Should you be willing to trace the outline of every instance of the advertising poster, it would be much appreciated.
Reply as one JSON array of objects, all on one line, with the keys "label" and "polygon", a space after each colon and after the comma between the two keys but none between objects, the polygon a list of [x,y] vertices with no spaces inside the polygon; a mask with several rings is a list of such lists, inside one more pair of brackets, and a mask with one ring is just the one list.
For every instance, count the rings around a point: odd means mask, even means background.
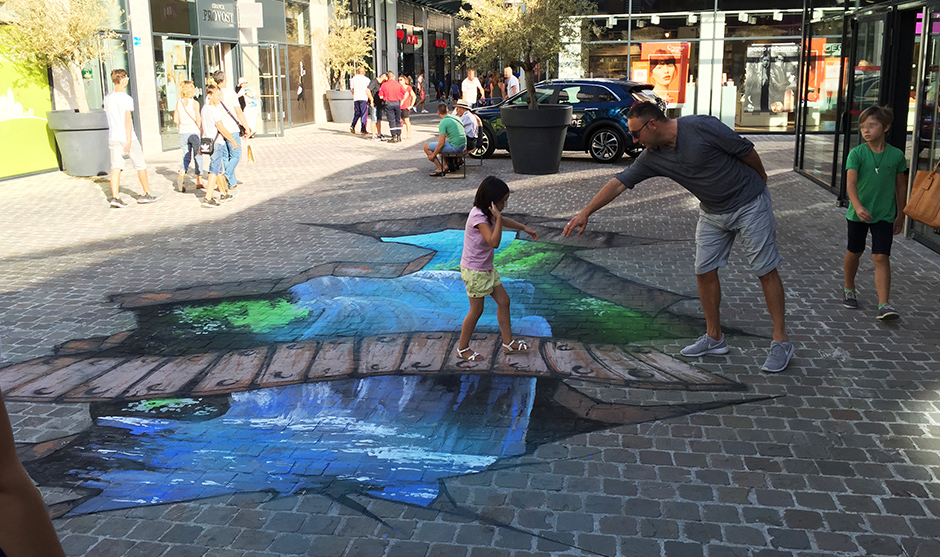
[{"label": "advertising poster", "polygon": [[799,43],[786,43],[783,44],[748,45],[746,57],[744,111],[753,113],[760,112],[771,112],[775,113],[790,112],[794,109],[798,75],[799,53]]},{"label": "advertising poster", "polygon": [[641,60],[632,63],[631,74],[634,81],[650,83],[654,86],[653,91],[669,105],[681,104],[685,102],[689,68],[689,43],[641,43]]},{"label": "advertising poster", "polygon": [[34,83],[16,71],[16,66],[0,56],[0,137],[4,138],[0,152],[0,178],[58,168],[53,136],[47,125],[46,113],[52,109],[50,89],[48,83]]}]

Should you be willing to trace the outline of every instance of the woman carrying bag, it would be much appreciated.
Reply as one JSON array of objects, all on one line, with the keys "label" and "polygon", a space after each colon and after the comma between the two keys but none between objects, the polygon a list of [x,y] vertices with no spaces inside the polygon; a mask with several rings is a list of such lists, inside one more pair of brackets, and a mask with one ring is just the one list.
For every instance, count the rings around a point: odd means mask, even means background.
[{"label": "woman carrying bag", "polygon": [[186,189],[184,182],[191,158],[194,164],[196,189],[202,187],[201,177],[202,171],[202,156],[199,152],[202,122],[199,103],[194,98],[196,91],[193,81],[183,81],[180,88],[180,98],[177,103],[173,116],[174,123],[178,126],[181,148],[183,152],[183,156],[177,179],[177,187],[178,191],[185,193]]}]

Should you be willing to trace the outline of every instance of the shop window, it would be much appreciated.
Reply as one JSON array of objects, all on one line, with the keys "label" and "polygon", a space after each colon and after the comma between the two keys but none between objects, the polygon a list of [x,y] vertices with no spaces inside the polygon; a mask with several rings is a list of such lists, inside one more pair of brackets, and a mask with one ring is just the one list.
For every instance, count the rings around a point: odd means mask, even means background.
[{"label": "shop window", "polygon": [[307,4],[303,4],[291,2],[285,3],[286,13],[286,28],[287,42],[294,44],[310,44],[310,34],[309,11]]},{"label": "shop window", "polygon": [[260,0],[262,7],[263,26],[257,29],[259,42],[270,43],[283,43],[287,41],[287,34],[285,26],[285,3],[279,0]]},{"label": "shop window", "polygon": [[194,35],[198,34],[197,24],[198,20],[195,0],[152,0],[150,4],[153,30],[156,33],[164,33]]}]

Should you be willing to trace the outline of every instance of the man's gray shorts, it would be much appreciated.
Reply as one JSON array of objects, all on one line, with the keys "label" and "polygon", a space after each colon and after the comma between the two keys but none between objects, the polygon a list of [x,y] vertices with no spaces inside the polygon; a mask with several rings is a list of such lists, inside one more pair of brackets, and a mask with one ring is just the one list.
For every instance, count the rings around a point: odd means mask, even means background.
[{"label": "man's gray shorts", "polygon": [[775,269],[782,259],[777,250],[775,242],[776,235],[775,222],[769,191],[765,190],[756,199],[731,213],[715,214],[706,213],[700,209],[696,233],[696,247],[695,270],[697,275],[704,274],[727,264],[731,248],[737,235],[739,236],[751,267],[758,277],[763,276]]}]

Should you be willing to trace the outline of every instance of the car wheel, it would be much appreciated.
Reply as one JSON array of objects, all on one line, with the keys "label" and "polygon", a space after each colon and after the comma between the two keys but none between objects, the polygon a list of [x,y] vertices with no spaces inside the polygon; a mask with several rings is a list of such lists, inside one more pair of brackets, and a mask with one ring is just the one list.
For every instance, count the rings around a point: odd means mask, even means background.
[{"label": "car wheel", "polygon": [[600,128],[592,132],[588,140],[588,150],[593,159],[598,162],[605,163],[613,163],[620,159],[624,153],[625,143],[621,134],[611,128]]},{"label": "car wheel", "polygon": [[480,131],[480,135],[478,138],[478,144],[476,149],[469,153],[472,158],[490,158],[495,150],[496,141],[492,133],[486,126],[481,126]]}]

